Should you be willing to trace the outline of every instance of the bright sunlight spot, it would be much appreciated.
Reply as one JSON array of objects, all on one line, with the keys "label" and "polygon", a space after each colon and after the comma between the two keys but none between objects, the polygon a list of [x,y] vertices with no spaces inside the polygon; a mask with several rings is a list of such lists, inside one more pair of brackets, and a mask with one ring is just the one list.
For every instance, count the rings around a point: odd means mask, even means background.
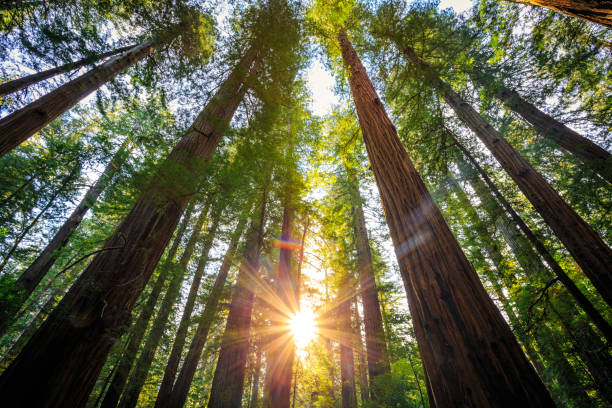
[{"label": "bright sunlight spot", "polygon": [[439,7],[440,9],[453,8],[457,13],[461,13],[465,11],[470,9],[473,5],[473,0],[442,0]]},{"label": "bright sunlight spot", "polygon": [[314,114],[319,115],[324,115],[330,112],[334,104],[338,103],[339,99],[334,93],[333,88],[335,80],[331,74],[320,61],[314,60],[306,72],[306,84],[312,96],[311,108]]},{"label": "bright sunlight spot", "polygon": [[295,342],[298,352],[303,351],[308,344],[313,340],[317,330],[317,328],[313,311],[305,307],[292,317],[290,322],[291,332]]}]

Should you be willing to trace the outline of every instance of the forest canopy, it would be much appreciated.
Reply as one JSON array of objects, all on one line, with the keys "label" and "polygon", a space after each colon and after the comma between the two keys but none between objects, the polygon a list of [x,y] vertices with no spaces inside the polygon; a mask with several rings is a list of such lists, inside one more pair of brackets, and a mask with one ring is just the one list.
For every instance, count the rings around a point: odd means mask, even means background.
[{"label": "forest canopy", "polygon": [[162,408],[199,407],[291,408],[314,407],[368,408],[523,407],[612,407],[612,3],[592,0],[211,0],[0,0],[0,393],[3,405],[14,407]]}]

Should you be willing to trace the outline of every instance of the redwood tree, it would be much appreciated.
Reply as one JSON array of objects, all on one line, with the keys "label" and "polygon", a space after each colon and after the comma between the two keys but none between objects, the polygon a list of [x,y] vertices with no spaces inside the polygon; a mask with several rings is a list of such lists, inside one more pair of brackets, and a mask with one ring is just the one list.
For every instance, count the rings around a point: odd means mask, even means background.
[{"label": "redwood tree", "polygon": [[129,50],[134,47],[134,45],[119,48],[103,53],[86,57],[77,61],[73,61],[58,67],[39,72],[9,81],[0,84],[0,97],[13,93],[37,83],[63,73],[69,72],[90,64],[92,64],[105,58],[113,56]]},{"label": "redwood tree", "polygon": [[612,1],[606,0],[512,0],[522,3],[549,8],[555,11],[608,27],[612,27]]},{"label": "redwood tree", "polygon": [[547,391],[523,353],[507,324],[489,297],[455,239],[409,158],[381,102],[345,32],[341,30],[338,36],[344,62],[349,72],[348,77],[370,163],[376,179],[405,286],[419,348],[427,376],[430,406],[439,407],[462,406],[495,407],[505,406],[554,407],[553,403]]},{"label": "redwood tree", "polygon": [[477,71],[470,74],[474,81],[482,85],[507,107],[515,112],[534,127],[544,137],[555,142],[559,146],[576,157],[606,180],[612,184],[612,158],[609,152],[539,109],[533,104],[528,102],[515,91],[506,87],[483,72]]},{"label": "redwood tree", "polygon": [[171,407],[180,408],[185,404],[190,386],[196,371],[198,362],[207,339],[210,328],[217,311],[218,306],[227,277],[234,258],[235,252],[246,223],[246,218],[242,217],[239,222],[231,239],[216,279],[207,300],[203,310],[198,320],[198,325],[181,369],[172,388],[171,393],[167,399],[158,399],[159,407],[169,408]]},{"label": "redwood tree", "polygon": [[444,81],[438,75],[431,67],[419,58],[411,47],[404,44],[398,44],[405,56],[441,95],[458,116],[476,135],[491,152],[564,245],[606,302],[612,307],[612,269],[608,266],[612,265],[612,250],[590,226],[575,212],[534,168],[472,107]]},{"label": "redwood tree", "polygon": [[8,153],[76,104],[88,95],[140,60],[149,55],[158,43],[152,40],[148,40],[125,51],[45,95],[37,100],[1,119],[0,120],[0,158]]},{"label": "redwood tree", "polygon": [[[22,405],[45,407],[78,406],[85,401],[112,346],[124,330],[134,303],[151,275],[201,177],[201,163],[209,160],[249,86],[244,82],[257,71],[258,51],[252,47],[245,54],[157,171],[129,213],[107,241],[105,247],[114,249],[100,253],[94,258],[62,301],[0,378],[0,392],[4,397]],[[30,392],[33,386],[37,393]]]},{"label": "redwood tree", "polygon": [[372,383],[372,398],[376,399],[376,390],[374,386],[375,378],[380,375],[390,372],[389,359],[387,354],[382,317],[373,268],[371,251],[359,187],[356,177],[349,177],[349,185],[354,214],[353,225],[357,251],[357,265],[363,306],[367,356],[369,378]]},{"label": "redwood tree", "polygon": [[247,234],[244,258],[240,266],[236,284],[234,288],[220,351],[214,375],[208,403],[208,408],[240,407],[242,399],[247,355],[249,347],[251,319],[254,299],[254,287],[258,280],[259,258],[263,243],[264,224],[265,220],[268,190],[265,186],[262,201],[260,205],[259,214],[252,223]]}]

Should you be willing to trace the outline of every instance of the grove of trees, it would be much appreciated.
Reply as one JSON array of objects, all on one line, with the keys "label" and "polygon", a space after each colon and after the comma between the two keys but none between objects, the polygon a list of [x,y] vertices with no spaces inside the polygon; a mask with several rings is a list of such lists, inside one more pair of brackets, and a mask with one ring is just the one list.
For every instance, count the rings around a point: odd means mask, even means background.
[{"label": "grove of trees", "polygon": [[[286,408],[309,407],[371,408],[522,407],[612,408],[612,2],[591,0],[475,1],[467,7],[444,8],[438,0],[115,0],[0,1],[0,394],[3,407],[163,408],[204,407]],[[322,100],[326,79],[333,81],[333,101]]]}]

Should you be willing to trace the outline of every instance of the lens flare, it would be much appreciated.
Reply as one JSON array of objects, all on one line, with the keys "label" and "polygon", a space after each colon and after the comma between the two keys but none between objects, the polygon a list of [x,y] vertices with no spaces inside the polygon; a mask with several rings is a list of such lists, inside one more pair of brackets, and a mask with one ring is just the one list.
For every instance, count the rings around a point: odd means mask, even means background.
[{"label": "lens flare", "polygon": [[303,351],[309,343],[313,340],[317,330],[315,319],[315,316],[312,310],[306,308],[301,310],[293,316],[290,321],[291,332],[298,351]]}]

